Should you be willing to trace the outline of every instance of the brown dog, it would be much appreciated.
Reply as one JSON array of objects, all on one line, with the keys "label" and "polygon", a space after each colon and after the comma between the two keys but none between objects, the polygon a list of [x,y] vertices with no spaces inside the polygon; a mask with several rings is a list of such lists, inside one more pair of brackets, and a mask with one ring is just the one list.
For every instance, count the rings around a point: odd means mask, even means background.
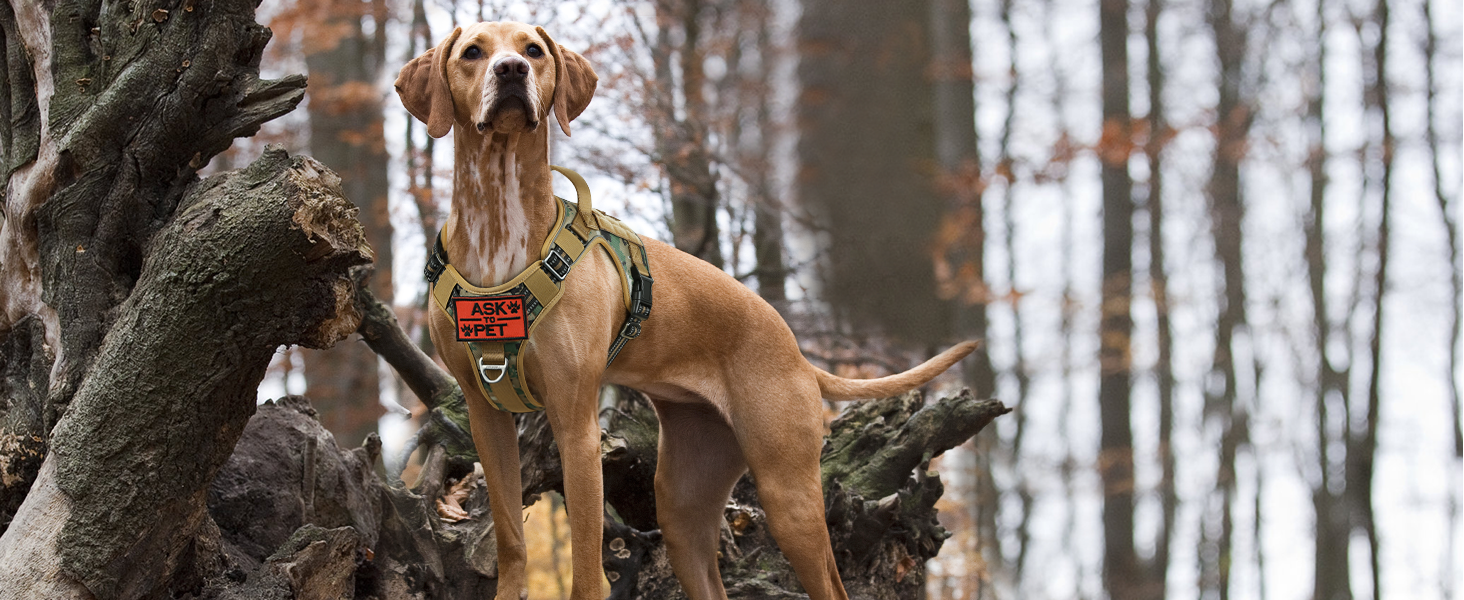
[{"label": "brown dog", "polygon": [[[723,271],[661,242],[644,240],[656,281],[653,311],[639,337],[628,344],[607,370],[606,353],[625,318],[619,274],[604,251],[585,257],[565,282],[563,299],[527,344],[528,386],[543,403],[562,457],[572,542],[573,599],[600,597],[603,494],[597,412],[600,386],[608,383],[628,386],[650,395],[661,423],[656,489],[657,514],[675,573],[691,599],[726,598],[716,562],[720,520],[732,486],[750,468],[773,535],[812,599],[845,598],[825,526],[819,460],[823,433],[822,398],[841,400],[891,396],[922,385],[971,352],[976,345],[964,342],[906,373],[872,380],[846,380],[815,368],[802,356],[792,332],[774,309]],[[395,86],[408,112],[425,122],[434,138],[455,130],[454,199],[442,236],[452,263],[474,286],[498,286],[539,259],[538,250],[556,218],[548,159],[549,127],[543,124],[551,108],[564,132],[591,100],[598,78],[583,57],[556,44],[543,29],[516,23],[482,23],[459,29],[403,68]],[[494,517],[499,564],[498,600],[525,596],[525,548],[522,530],[520,463],[512,415],[494,409],[473,382],[477,373],[448,316],[433,308],[430,319],[432,339],[467,398],[474,441],[483,465]]]}]

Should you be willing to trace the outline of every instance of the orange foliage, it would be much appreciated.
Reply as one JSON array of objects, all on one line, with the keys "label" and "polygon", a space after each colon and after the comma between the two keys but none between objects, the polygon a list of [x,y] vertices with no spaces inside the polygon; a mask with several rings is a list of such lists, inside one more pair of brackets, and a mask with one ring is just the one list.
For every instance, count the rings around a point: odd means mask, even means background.
[{"label": "orange foliage", "polygon": [[[571,587],[572,573],[570,530],[563,503],[544,498],[525,509],[524,531],[527,550],[527,564],[526,583],[529,598],[568,600]],[[609,582],[601,575],[601,597],[609,595]]]},{"label": "orange foliage", "polygon": [[384,124],[378,120],[361,129],[341,131],[337,136],[339,140],[353,146],[363,147],[372,152],[385,153],[385,139],[383,133]]},{"label": "orange foliage", "polygon": [[[964,485],[955,477],[948,486],[946,492],[937,502],[938,518],[942,525],[953,534],[946,540],[939,555],[927,563],[926,591],[929,598],[943,600],[976,600],[979,590],[991,586],[991,577],[980,548],[978,529],[971,507],[976,500],[974,491],[967,481]],[[950,471],[961,469],[957,456],[972,451],[969,443],[956,451],[931,460],[931,470],[945,471],[939,468],[947,459],[953,462]]]},{"label": "orange foliage", "polygon": [[311,79],[310,96],[312,106],[316,109],[323,109],[333,116],[372,109],[380,104],[380,93],[371,82],[349,81],[343,83],[332,85],[322,77],[317,77]]},{"label": "orange foliage", "polygon": [[308,55],[333,49],[344,39],[355,31],[350,19],[356,19],[385,9],[384,3],[379,1],[365,2],[358,0],[284,0],[282,9],[271,17],[269,24],[277,39],[287,40],[296,39],[294,34],[297,29],[301,30],[299,50]]},{"label": "orange foliage", "polygon": [[1126,122],[1111,118],[1104,121],[1100,138],[1094,150],[1103,163],[1110,166],[1122,166],[1126,164],[1129,158],[1140,146],[1138,140],[1147,138],[1148,122],[1142,119],[1131,119]]},{"label": "orange foliage", "polygon": [[972,160],[957,167],[938,174],[935,183],[938,192],[954,199],[955,207],[942,218],[932,240],[931,249],[939,296],[946,299],[955,298],[966,304],[988,303],[991,299],[991,291],[985,286],[982,266],[977,259],[980,255],[980,248],[984,241],[980,207],[981,195],[988,183],[981,173],[980,166]]}]

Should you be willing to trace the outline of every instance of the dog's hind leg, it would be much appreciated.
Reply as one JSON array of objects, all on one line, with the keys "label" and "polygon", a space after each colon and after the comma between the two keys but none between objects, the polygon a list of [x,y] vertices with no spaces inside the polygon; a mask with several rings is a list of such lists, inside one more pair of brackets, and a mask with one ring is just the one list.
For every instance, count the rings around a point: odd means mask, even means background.
[{"label": "dog's hind leg", "polygon": [[816,381],[785,380],[781,385],[770,385],[776,378],[762,380],[761,386],[746,386],[733,406],[739,440],[755,480],[759,499],[766,513],[771,533],[812,600],[847,600],[847,595],[840,580],[826,526],[819,462],[823,438],[822,407]]},{"label": "dog's hind leg", "polygon": [[660,424],[659,454],[655,482],[658,522],[663,533],[673,570],[691,600],[722,600],[727,597],[720,577],[717,558],[720,529],[727,500],[734,485],[747,468],[735,436],[725,420],[710,405],[698,402],[655,401]]}]

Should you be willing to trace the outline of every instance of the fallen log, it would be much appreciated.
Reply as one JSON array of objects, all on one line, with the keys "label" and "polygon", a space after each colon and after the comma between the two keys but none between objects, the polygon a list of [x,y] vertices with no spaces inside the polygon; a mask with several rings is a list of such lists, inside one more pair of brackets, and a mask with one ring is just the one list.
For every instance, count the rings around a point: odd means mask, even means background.
[{"label": "fallen log", "polygon": [[[429,450],[419,481],[410,490],[399,482],[387,483],[360,463],[370,452],[336,448],[304,399],[291,397],[262,406],[210,492],[210,510],[222,531],[222,548],[237,576],[216,581],[216,590],[233,590],[270,570],[266,557],[301,527],[351,527],[364,544],[366,559],[357,560],[354,598],[477,598],[492,593],[498,576],[493,527],[481,471],[454,473],[440,445]],[[924,581],[924,563],[938,552],[948,534],[936,521],[935,503],[944,489],[937,474],[928,471],[930,459],[970,437],[1007,409],[994,400],[979,401],[965,393],[927,405],[917,394],[856,404],[832,425],[823,460],[825,473],[862,472],[862,478],[834,474],[825,490],[827,519],[841,575],[852,598],[885,600],[917,598]],[[613,598],[685,598],[671,570],[655,519],[653,481],[658,423],[644,395],[620,389],[618,402],[605,415],[610,427],[603,433],[602,453],[609,509],[605,520],[604,565]],[[727,590],[732,598],[804,598],[792,571],[772,540],[751,479],[743,478],[725,510],[721,568]],[[520,442],[527,506],[546,493],[563,493],[563,474],[551,433],[541,414],[522,416]],[[436,509],[436,500],[451,493],[463,511],[447,520]],[[365,506],[374,489],[380,497],[378,517],[369,518],[344,507]],[[250,506],[275,507],[262,512]]]}]

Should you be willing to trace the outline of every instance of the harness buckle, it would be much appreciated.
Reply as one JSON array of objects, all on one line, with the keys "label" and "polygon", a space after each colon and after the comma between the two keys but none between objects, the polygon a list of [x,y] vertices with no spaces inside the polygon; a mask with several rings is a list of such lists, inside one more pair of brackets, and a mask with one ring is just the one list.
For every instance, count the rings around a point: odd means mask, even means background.
[{"label": "harness buckle", "polygon": [[641,320],[648,318],[652,308],[652,287],[654,280],[649,276],[641,274],[637,269],[635,273],[636,281],[632,288],[631,297],[631,311],[634,316]]},{"label": "harness buckle", "polygon": [[[486,381],[491,384],[499,382],[506,373],[508,364],[508,359],[505,355],[502,365],[484,364],[482,356],[478,359],[480,375]],[[497,370],[497,377],[490,378],[486,371]]]},{"label": "harness buckle", "polygon": [[543,260],[541,264],[546,272],[556,283],[561,282],[566,278],[570,271],[572,265],[568,257],[558,245],[554,245],[548,254]]},{"label": "harness buckle", "polygon": [[637,317],[629,317],[625,322],[620,332],[620,337],[627,339],[633,339],[639,336],[642,330],[641,325],[641,320]]},{"label": "harness buckle", "polygon": [[424,269],[424,278],[430,284],[436,284],[441,275],[444,271],[448,262],[446,252],[442,242],[441,232],[439,232],[435,239],[432,251],[429,254]]}]

